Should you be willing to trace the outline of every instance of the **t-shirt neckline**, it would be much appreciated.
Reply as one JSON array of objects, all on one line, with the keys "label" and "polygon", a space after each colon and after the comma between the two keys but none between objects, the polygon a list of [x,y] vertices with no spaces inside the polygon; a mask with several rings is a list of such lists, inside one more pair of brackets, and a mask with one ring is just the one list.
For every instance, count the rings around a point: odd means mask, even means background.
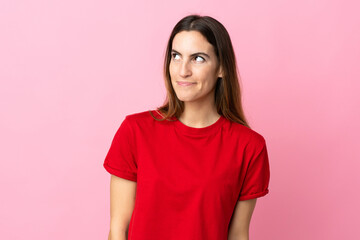
[{"label": "t-shirt neckline", "polygon": [[210,125],[205,127],[199,128],[191,127],[181,122],[178,118],[174,117],[175,121],[174,124],[177,130],[179,130],[184,133],[186,134],[195,135],[205,135],[210,134],[217,131],[225,121],[225,117],[221,115],[220,116],[217,121]]}]

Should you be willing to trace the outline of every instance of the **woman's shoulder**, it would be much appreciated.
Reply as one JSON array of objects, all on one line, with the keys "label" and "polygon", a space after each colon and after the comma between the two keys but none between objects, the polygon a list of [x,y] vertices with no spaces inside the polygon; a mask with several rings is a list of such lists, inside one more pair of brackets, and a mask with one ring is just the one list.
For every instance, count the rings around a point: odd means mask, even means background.
[{"label": "woman's shoulder", "polygon": [[242,124],[235,122],[229,120],[229,129],[231,129],[231,132],[236,134],[240,137],[244,139],[245,138],[249,140],[247,141],[252,141],[257,143],[260,144],[266,141],[262,134],[258,131],[248,127]]},{"label": "woman's shoulder", "polygon": [[144,111],[129,113],[124,117],[130,119],[128,120],[133,120],[147,118],[150,116],[151,116],[149,112],[153,110],[146,110]]},{"label": "woman's shoulder", "polygon": [[140,123],[151,122],[156,119],[161,119],[162,117],[161,113],[158,110],[154,109],[149,109],[143,111],[130,113],[125,116],[125,120],[132,123]]}]

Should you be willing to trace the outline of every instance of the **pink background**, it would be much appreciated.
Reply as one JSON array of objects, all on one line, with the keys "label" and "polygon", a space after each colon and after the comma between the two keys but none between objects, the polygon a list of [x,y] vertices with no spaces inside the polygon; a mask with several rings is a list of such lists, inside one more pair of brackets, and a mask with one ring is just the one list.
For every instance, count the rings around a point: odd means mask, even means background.
[{"label": "pink background", "polygon": [[109,176],[102,164],[113,137],[125,115],[154,108],[163,102],[165,94],[161,70],[165,47],[172,28],[185,15],[195,13],[212,16],[222,22],[229,32],[235,49],[243,88],[245,111],[253,128],[264,136],[267,141],[271,167],[269,195],[259,199],[252,219],[250,236],[251,240],[270,239],[298,240],[309,239],[359,239],[359,171],[360,149],[359,139],[360,22],[358,1],[323,0],[291,1],[280,0],[226,1],[122,1],[31,1],[9,0],[0,2],[0,95],[1,113],[0,124],[1,140],[0,182],[1,186],[0,223],[0,239],[107,239],[109,228]]}]

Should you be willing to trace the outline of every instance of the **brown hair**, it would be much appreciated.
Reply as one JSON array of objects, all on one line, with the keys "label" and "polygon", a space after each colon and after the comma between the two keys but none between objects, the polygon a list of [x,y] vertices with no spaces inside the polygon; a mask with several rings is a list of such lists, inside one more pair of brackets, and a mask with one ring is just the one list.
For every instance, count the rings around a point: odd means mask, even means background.
[{"label": "brown hair", "polygon": [[164,61],[163,72],[167,94],[163,105],[157,108],[158,112],[163,116],[163,119],[157,119],[153,116],[157,120],[168,120],[174,117],[179,118],[184,110],[184,103],[178,99],[172,86],[169,69],[171,58],[172,45],[175,35],[181,31],[197,31],[201,33],[214,48],[216,55],[219,60],[219,66],[222,66],[223,73],[223,77],[218,79],[215,88],[215,102],[218,114],[219,114],[230,120],[241,124],[249,128],[250,128],[244,115],[241,100],[241,93],[239,83],[238,71],[236,66],[236,59],[230,37],[224,26],[217,20],[209,16],[202,16],[195,14],[186,16],[177,23],[172,31],[168,42]]}]

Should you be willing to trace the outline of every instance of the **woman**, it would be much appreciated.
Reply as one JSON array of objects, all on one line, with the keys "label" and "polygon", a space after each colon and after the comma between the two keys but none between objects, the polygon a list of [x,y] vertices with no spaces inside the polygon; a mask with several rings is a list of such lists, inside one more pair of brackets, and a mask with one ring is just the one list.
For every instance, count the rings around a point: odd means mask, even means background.
[{"label": "woman", "polygon": [[257,199],[267,194],[270,174],[266,144],[263,136],[251,129],[247,123],[242,109],[235,57],[229,34],[221,23],[208,16],[190,15],[180,20],[173,29],[168,42],[164,65],[164,74],[167,96],[164,105],[156,109],[127,115],[115,135],[103,165],[111,175],[111,202],[110,207],[111,219],[109,239],[156,240],[216,240],[235,239],[242,240],[249,239],[249,224]]}]

